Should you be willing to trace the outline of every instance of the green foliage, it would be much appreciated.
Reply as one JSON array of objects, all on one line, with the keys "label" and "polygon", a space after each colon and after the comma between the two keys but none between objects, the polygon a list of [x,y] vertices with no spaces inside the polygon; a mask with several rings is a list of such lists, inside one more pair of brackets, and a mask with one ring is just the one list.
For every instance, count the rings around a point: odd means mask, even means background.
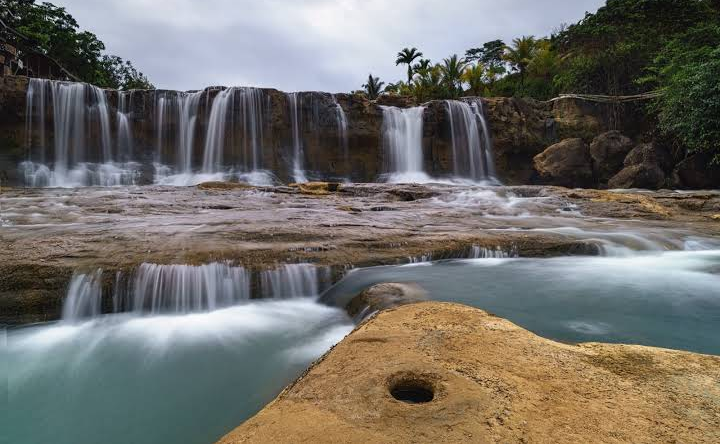
[{"label": "green foliage", "polygon": [[483,44],[482,48],[473,48],[466,51],[465,59],[469,62],[477,62],[485,66],[489,69],[493,69],[494,72],[498,74],[503,74],[505,71],[504,61],[503,57],[505,53],[506,44],[501,40],[494,40]]},{"label": "green foliage", "polygon": [[370,73],[368,77],[367,83],[363,85],[364,91],[367,96],[370,100],[375,100],[383,92],[385,83],[380,81],[379,77],[375,77]]},{"label": "green foliage", "polygon": [[21,47],[29,45],[39,52],[56,60],[66,69],[84,81],[102,87],[129,89],[134,87],[153,88],[145,76],[134,68],[131,63],[114,56],[103,55],[105,45],[92,33],[79,30],[79,25],[66,9],[49,3],[35,4],[34,0],[0,0],[0,16],[5,23],[28,38],[30,42],[19,41],[17,36],[7,32],[3,33],[3,37]]},{"label": "green foliage", "polygon": [[442,82],[446,90],[449,94],[450,98],[457,98],[463,93],[461,79],[467,65],[464,59],[458,58],[457,54],[452,56],[443,60],[443,63],[440,67],[440,71],[442,75]]},{"label": "green foliage", "polygon": [[424,55],[414,47],[411,49],[405,48],[397,54],[396,62],[396,66],[402,64],[406,64],[408,67],[408,83],[412,82],[413,71],[413,67],[412,65],[415,60],[422,57]]},{"label": "green foliage", "polygon": [[701,0],[608,0],[606,5],[593,14],[588,14],[578,23],[568,27],[553,38],[553,42],[565,64],[559,78],[555,82],[562,92],[622,95],[644,92],[643,86],[636,81],[668,41],[678,34],[717,15],[709,1]]},{"label": "green foliage", "polygon": [[720,162],[720,80],[720,23],[706,23],[693,28],[671,40],[660,52],[648,70],[649,75],[643,79],[643,83],[662,90],[664,94],[651,104],[650,111],[657,115],[660,129],[664,134],[673,138],[690,152],[713,152],[715,162]]}]

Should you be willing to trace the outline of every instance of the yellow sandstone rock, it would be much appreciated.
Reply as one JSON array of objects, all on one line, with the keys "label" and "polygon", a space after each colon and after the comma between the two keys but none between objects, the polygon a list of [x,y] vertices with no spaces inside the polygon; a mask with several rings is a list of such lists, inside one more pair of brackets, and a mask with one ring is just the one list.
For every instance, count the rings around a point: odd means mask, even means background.
[{"label": "yellow sandstone rock", "polygon": [[720,443],[720,357],[639,346],[600,344],[564,344],[541,338],[507,321],[471,307],[445,303],[423,302],[384,311],[354,331],[262,411],[219,441],[223,443],[398,443],[417,442],[440,443],[460,442],[645,443],[669,442]]}]

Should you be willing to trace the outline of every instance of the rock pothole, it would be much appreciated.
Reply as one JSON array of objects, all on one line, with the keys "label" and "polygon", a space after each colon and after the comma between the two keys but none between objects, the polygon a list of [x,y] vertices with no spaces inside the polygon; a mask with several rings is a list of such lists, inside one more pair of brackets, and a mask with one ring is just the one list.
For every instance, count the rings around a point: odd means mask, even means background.
[{"label": "rock pothole", "polygon": [[433,385],[430,381],[423,378],[417,375],[409,374],[405,374],[393,379],[389,385],[389,391],[392,397],[397,400],[409,404],[422,404],[431,402],[435,397],[435,391]]}]

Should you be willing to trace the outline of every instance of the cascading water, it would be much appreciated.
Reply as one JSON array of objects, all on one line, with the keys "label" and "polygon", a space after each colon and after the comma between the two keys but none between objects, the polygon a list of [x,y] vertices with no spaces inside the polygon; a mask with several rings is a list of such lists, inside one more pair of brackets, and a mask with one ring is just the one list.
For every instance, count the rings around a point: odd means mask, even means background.
[{"label": "cascading water", "polygon": [[[185,313],[216,310],[246,302],[252,298],[251,285],[253,277],[248,270],[225,263],[212,263],[198,266],[184,265],[163,265],[144,263],[131,273],[125,276],[120,271],[115,274],[112,296],[112,313],[128,312],[154,314],[169,313]],[[305,297],[317,297],[327,286],[330,280],[329,269],[307,264],[290,264],[259,273],[259,297],[278,299]],[[91,273],[76,273],[71,280],[63,308],[63,320],[71,322],[101,315],[103,271],[99,269]]]},{"label": "cascading water", "polygon": [[119,91],[118,96],[117,125],[117,160],[124,162],[128,162],[132,160],[133,143],[130,119],[130,114],[132,105],[133,91]]},{"label": "cascading water", "polygon": [[384,151],[387,157],[386,162],[387,181],[396,183],[405,182],[427,182],[429,178],[423,169],[423,152],[422,148],[424,107],[416,107],[404,109],[394,107],[382,106],[383,118],[382,131]]},{"label": "cascading water", "polygon": [[[156,132],[158,156],[159,160],[156,165],[156,182],[165,184],[186,185],[191,181],[195,134],[202,91],[187,92],[163,91],[156,94]],[[164,166],[175,163],[174,174],[171,174],[172,169]],[[174,122],[175,131],[169,131],[172,127],[168,122]]]},{"label": "cascading water", "polygon": [[102,292],[102,270],[99,269],[91,273],[86,274],[82,273],[75,273],[71,279],[67,292],[67,295],[63,306],[62,319],[70,322],[77,321],[84,318],[91,318],[101,314]]},{"label": "cascading water", "polygon": [[478,99],[467,101],[447,100],[446,104],[451,130],[451,140],[453,153],[454,171],[455,177],[476,180],[495,180],[494,161],[492,151],[492,144],[486,119],[484,114],[482,101]]},{"label": "cascading water", "polygon": [[336,113],[336,121],[338,133],[338,142],[343,151],[343,152],[347,166],[349,167],[349,150],[348,127],[348,121],[344,110],[338,101],[335,95],[331,95],[335,107]]},{"label": "cascading water", "polygon": [[228,118],[229,114],[232,117],[232,113],[234,106],[235,88],[229,88],[219,92],[214,99],[212,103],[205,141],[202,171],[205,174],[211,174],[221,171],[223,151],[225,147],[225,142],[228,132],[232,135],[232,131],[226,131],[226,127],[233,122],[232,118]]},{"label": "cascading water", "polygon": [[122,309],[126,304],[130,304],[127,311],[158,313],[165,311],[180,313],[205,310],[212,310],[233,305],[250,298],[250,276],[248,271],[241,267],[235,267],[221,263],[213,263],[199,266],[146,264],[141,265],[134,273],[131,284],[132,296],[125,301],[119,300],[114,305]]},{"label": "cascading water", "polygon": [[[137,172],[113,165],[110,113],[105,91],[88,84],[35,79],[31,79],[27,94],[26,125],[29,159],[20,166],[27,185],[34,186],[57,186],[61,187],[91,185],[109,186],[134,183]],[[46,136],[46,112],[47,108],[52,108],[53,132],[54,143],[51,147],[48,143]],[[52,164],[48,164],[49,159],[53,159]]]},{"label": "cascading water", "polygon": [[316,266],[309,264],[288,264],[273,270],[264,271],[260,274],[262,294],[264,298],[282,298],[303,297],[318,296],[321,290],[320,285],[319,270]]},{"label": "cascading water", "polygon": [[303,159],[304,157],[303,146],[300,123],[302,116],[299,108],[302,99],[299,97],[299,93],[288,93],[287,96],[291,121],[292,131],[293,157],[292,164],[292,176],[294,181],[298,183],[308,182],[305,174],[303,165],[304,163]]}]

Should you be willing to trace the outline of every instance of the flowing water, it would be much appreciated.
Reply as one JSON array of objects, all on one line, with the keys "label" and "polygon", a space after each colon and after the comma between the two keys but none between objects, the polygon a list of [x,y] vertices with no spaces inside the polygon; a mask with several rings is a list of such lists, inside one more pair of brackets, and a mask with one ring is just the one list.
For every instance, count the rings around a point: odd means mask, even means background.
[{"label": "flowing water", "polygon": [[383,122],[382,127],[383,147],[387,154],[386,167],[386,181],[394,183],[430,182],[430,178],[424,171],[424,161],[422,141],[423,137],[423,123],[424,107],[402,108],[382,106]]},{"label": "flowing water", "polygon": [[699,251],[636,252],[633,256],[615,257],[567,257],[544,259],[487,257],[488,258],[419,263],[403,266],[379,267],[355,270],[323,296],[324,300],[341,306],[360,291],[370,285],[383,282],[416,282],[428,291],[432,299],[466,304],[489,311],[547,338],[572,342],[594,341],[638,344],[720,355],[720,337],[718,333],[720,318],[720,249]]},{"label": "flowing water", "polygon": [[10,330],[2,352],[3,376],[7,381],[9,407],[4,417],[3,432],[12,443],[151,443],[164,442],[211,443],[256,412],[314,360],[350,331],[353,326],[343,311],[319,304],[316,297],[325,284],[318,279],[326,271],[307,264],[286,265],[261,274],[263,300],[250,300],[252,275],[245,269],[218,262],[200,266],[143,264],[128,277],[116,276],[112,294],[112,314],[103,314],[103,270],[75,274],[70,282],[61,322]]},{"label": "flowing water", "polygon": [[482,100],[476,99],[467,101],[447,100],[446,103],[450,125],[455,177],[471,179],[477,181],[488,181],[495,180],[495,176],[491,137],[487,122],[484,114]]}]

